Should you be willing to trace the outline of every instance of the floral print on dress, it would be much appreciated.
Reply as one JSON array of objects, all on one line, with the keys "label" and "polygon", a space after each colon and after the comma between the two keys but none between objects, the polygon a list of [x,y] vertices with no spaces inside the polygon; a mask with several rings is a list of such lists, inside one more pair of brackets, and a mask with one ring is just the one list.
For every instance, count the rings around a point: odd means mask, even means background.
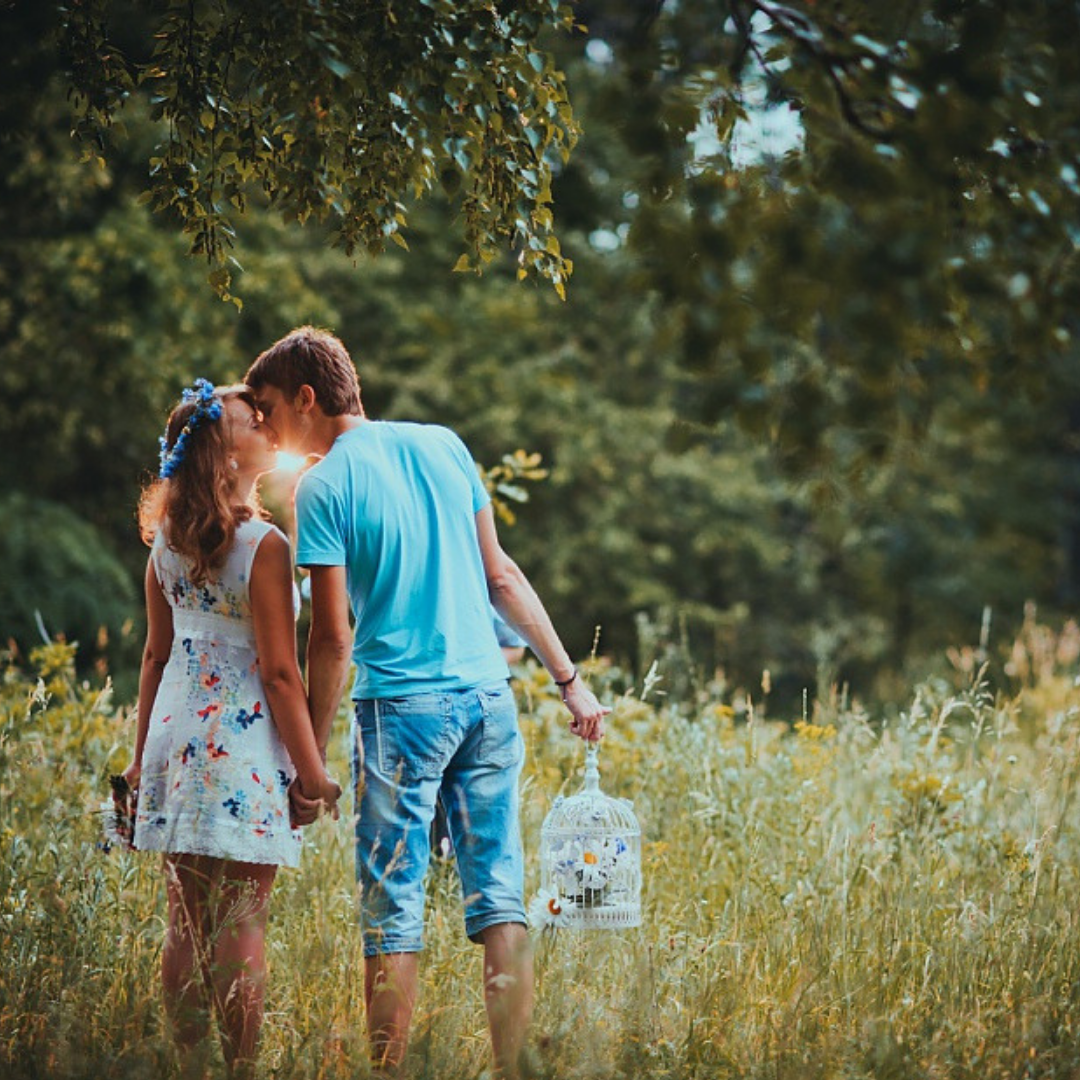
[{"label": "floral print on dress", "polygon": [[179,608],[188,608],[206,613],[220,614],[235,619],[243,619],[250,616],[247,582],[247,574],[234,581],[219,580],[196,585],[189,579],[185,571],[181,569],[169,587],[167,593],[173,606]]},{"label": "floral print on dress", "polygon": [[135,843],[137,848],[203,854],[240,861],[297,865],[301,835],[290,826],[287,790],[294,771],[270,714],[256,656],[248,588],[251,566],[260,541],[274,528],[266,522],[248,521],[239,528],[233,549],[216,579],[194,587],[181,558],[159,536],[151,552],[156,572],[173,612],[174,644],[152,712],[144,756]]}]

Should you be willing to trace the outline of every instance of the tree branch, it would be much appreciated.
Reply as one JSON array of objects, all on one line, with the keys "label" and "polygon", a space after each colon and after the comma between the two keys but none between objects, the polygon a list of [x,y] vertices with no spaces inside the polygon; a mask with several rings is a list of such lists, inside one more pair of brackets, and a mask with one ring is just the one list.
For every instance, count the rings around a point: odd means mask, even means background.
[{"label": "tree branch", "polygon": [[[866,137],[881,142],[891,142],[895,136],[887,129],[869,122],[857,111],[855,99],[843,79],[866,58],[871,58],[875,66],[881,62],[881,58],[864,50],[861,55],[845,56],[827,46],[820,28],[806,16],[784,5],[766,2],[766,0],[749,0],[753,8],[768,17],[775,26],[809,53],[817,62],[833,88],[843,118],[855,130]],[[882,103],[878,102],[877,109],[883,109]]]}]

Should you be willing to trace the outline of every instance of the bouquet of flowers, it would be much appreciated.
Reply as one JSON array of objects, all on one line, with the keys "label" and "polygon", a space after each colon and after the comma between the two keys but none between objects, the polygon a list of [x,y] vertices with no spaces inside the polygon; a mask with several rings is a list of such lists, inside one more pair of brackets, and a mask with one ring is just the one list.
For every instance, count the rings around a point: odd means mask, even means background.
[{"label": "bouquet of flowers", "polygon": [[109,779],[112,792],[112,799],[102,805],[104,837],[103,848],[107,853],[115,844],[126,850],[134,850],[133,840],[137,808],[138,792],[131,787],[123,774],[112,774]]}]

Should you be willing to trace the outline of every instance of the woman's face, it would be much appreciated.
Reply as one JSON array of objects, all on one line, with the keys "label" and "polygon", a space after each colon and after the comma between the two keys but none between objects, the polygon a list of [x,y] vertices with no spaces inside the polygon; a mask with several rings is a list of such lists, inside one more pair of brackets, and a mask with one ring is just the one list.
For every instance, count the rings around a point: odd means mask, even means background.
[{"label": "woman's face", "polygon": [[259,475],[275,468],[277,443],[272,429],[263,422],[261,414],[241,398],[233,397],[225,401],[225,412],[229,425],[230,445],[230,457],[237,462],[237,474]]}]

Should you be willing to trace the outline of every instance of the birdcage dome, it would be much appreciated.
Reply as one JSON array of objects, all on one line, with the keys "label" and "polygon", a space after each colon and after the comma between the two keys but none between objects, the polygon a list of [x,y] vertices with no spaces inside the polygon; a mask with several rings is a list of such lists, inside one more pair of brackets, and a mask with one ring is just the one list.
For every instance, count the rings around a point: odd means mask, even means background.
[{"label": "birdcage dome", "polygon": [[584,786],[578,794],[557,798],[546,817],[541,830],[541,891],[533,905],[534,921],[542,925],[578,929],[623,929],[641,925],[641,830],[629,800],[606,795],[599,788],[598,750],[594,744],[587,748]]}]

